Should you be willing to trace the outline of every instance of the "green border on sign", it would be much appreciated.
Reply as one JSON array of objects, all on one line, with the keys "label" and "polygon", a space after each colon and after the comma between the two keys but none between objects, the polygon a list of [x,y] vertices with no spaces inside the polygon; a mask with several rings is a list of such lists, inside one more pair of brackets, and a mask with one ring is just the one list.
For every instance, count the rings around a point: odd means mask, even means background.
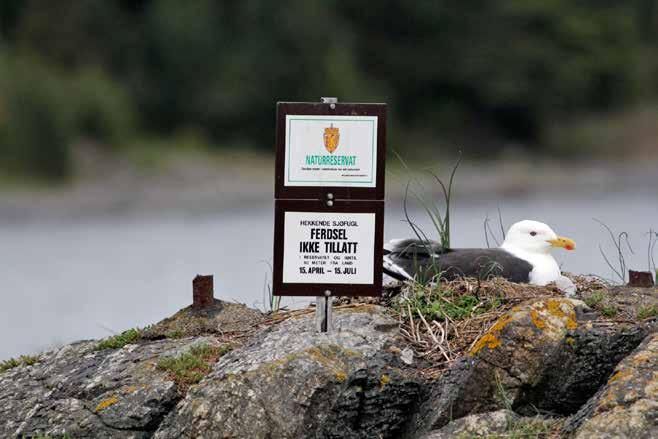
[{"label": "green border on sign", "polygon": [[[294,183],[349,183],[353,185],[368,184],[372,184],[375,178],[374,167],[376,163],[375,151],[376,143],[375,120],[353,119],[344,119],[334,118],[333,121],[340,122],[370,122],[372,126],[372,144],[371,177],[370,181],[347,181],[343,180],[337,181],[315,180],[290,180],[290,164],[291,166],[290,153],[291,150],[290,145],[291,124],[293,120],[305,121],[330,121],[333,119],[327,118],[313,118],[303,117],[297,118],[293,116],[288,116],[288,129],[286,134],[287,138],[287,143],[286,144],[288,152],[287,157],[288,166],[287,179],[284,185],[289,182]],[[364,116],[367,117],[375,117],[379,123],[378,116]]]}]

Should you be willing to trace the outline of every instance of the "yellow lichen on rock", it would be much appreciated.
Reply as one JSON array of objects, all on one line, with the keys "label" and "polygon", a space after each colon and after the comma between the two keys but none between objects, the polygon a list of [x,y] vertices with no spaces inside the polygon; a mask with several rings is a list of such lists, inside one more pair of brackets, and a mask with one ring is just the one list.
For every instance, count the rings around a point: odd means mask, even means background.
[{"label": "yellow lichen on rock", "polygon": [[543,329],[547,326],[546,325],[545,321],[540,317],[538,311],[533,309],[530,312],[531,319],[534,325],[539,329]]},{"label": "yellow lichen on rock", "polygon": [[347,374],[348,366],[344,358],[341,358],[341,354],[348,357],[360,357],[361,355],[357,352],[335,345],[324,346],[322,345],[309,348],[302,352],[307,355],[313,360],[332,371],[334,375],[339,382],[344,382],[347,378]]},{"label": "yellow lichen on rock", "polygon": [[125,394],[130,394],[135,392],[136,390],[137,392],[137,387],[133,385],[131,385],[123,388],[122,391]]},{"label": "yellow lichen on rock", "polygon": [[608,381],[608,385],[616,381],[621,379],[622,380],[627,379],[632,375],[632,371],[628,370],[621,369],[612,375]]},{"label": "yellow lichen on rock", "polygon": [[100,402],[96,407],[95,412],[99,412],[117,403],[119,399],[115,396],[113,396],[109,398]]},{"label": "yellow lichen on rock", "polygon": [[499,346],[501,343],[500,339],[495,335],[490,332],[481,337],[476,343],[470,351],[469,353],[472,357],[483,348],[486,346],[490,349],[493,349]]},{"label": "yellow lichen on rock", "polygon": [[[546,334],[541,336],[554,340],[558,340],[564,337],[565,329],[572,330],[578,328],[575,306],[579,303],[569,299],[546,299],[523,305],[518,305],[502,316],[498,320],[483,336],[478,339],[470,350],[468,355],[473,356],[485,347],[494,349],[502,344],[501,334],[504,328],[512,321],[519,323],[517,331],[523,331],[528,330],[537,332],[538,329]],[[576,342],[572,339],[566,342],[572,345]]]},{"label": "yellow lichen on rock", "polygon": [[343,382],[347,379],[347,377],[346,373],[342,371],[339,371],[335,373],[335,376],[338,381],[342,383]]},{"label": "yellow lichen on rock", "polygon": [[500,332],[508,324],[509,324],[512,319],[513,318],[511,314],[507,313],[500,317],[497,322],[493,325],[490,331]]},{"label": "yellow lichen on rock", "polygon": [[576,314],[572,302],[564,299],[548,299],[546,302],[546,306],[549,313],[554,316],[565,320],[565,325],[567,329],[572,330],[577,328],[578,326],[576,319]]},{"label": "yellow lichen on rock", "polygon": [[386,374],[382,374],[380,378],[380,388],[383,389],[390,381],[390,377]]},{"label": "yellow lichen on rock", "polygon": [[492,326],[488,332],[481,337],[469,351],[469,355],[473,356],[486,346],[490,349],[493,349],[501,345],[501,341],[499,337],[502,330],[513,320],[513,316],[510,312],[500,317],[496,323]]},{"label": "yellow lichen on rock", "polygon": [[594,402],[592,414],[580,427],[575,438],[580,439],[587,439],[595,437],[656,437],[655,431],[655,414],[658,409],[658,372],[652,366],[658,363],[658,334],[653,334],[650,339],[638,348],[636,352],[622,361]]}]

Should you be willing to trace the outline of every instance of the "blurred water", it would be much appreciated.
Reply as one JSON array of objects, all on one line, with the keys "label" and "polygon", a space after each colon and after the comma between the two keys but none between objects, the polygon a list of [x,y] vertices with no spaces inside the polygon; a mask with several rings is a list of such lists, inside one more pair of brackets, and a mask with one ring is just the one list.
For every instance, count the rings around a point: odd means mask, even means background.
[{"label": "blurred water", "polygon": [[[234,300],[253,306],[263,306],[263,288],[267,280],[269,269],[263,261],[271,261],[273,220],[272,204],[253,206],[195,216],[175,215],[132,218],[111,217],[81,221],[53,221],[0,224],[0,360],[20,354],[40,351],[58,344],[84,338],[97,338],[132,327],[153,323],[189,304],[191,300],[191,281],[196,273],[215,275],[216,296],[226,300]],[[628,264],[638,269],[647,269],[647,231],[651,228],[658,229],[658,192],[647,191],[630,194],[605,194],[563,198],[559,196],[519,199],[456,201],[452,213],[453,247],[481,247],[485,245],[482,222],[486,216],[496,217],[499,204],[507,225],[518,219],[536,219],[549,223],[557,233],[574,238],[579,248],[574,252],[555,252],[564,270],[581,273],[594,273],[608,277],[612,274],[598,251],[601,243],[607,252],[613,251],[607,234],[592,218],[598,218],[617,231],[627,230],[636,249]],[[411,232],[402,221],[402,209],[400,203],[387,203],[385,239],[410,236]],[[423,213],[416,209],[411,214],[427,231],[431,230]]]}]

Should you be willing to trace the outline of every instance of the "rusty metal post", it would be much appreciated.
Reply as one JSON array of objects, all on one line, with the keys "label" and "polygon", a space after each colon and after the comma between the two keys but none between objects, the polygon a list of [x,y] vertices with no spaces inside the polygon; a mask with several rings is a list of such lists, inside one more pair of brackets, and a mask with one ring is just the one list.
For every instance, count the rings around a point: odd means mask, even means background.
[{"label": "rusty metal post", "polygon": [[212,306],[214,302],[214,284],[213,275],[197,275],[193,281],[193,308],[198,309],[206,308]]},{"label": "rusty metal post", "polygon": [[636,287],[649,288],[654,286],[654,281],[652,272],[639,271],[629,270],[629,281],[628,286],[632,287]]}]

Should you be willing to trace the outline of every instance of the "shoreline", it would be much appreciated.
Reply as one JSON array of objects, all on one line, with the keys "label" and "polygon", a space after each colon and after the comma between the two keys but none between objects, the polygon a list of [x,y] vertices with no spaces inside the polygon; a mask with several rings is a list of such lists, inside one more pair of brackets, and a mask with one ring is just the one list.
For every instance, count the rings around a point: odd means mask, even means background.
[{"label": "shoreline", "polygon": [[[158,166],[145,169],[129,162],[118,160],[102,173],[93,171],[100,165],[88,165],[71,184],[51,187],[0,187],[0,223],[93,219],[101,217],[142,217],[152,215],[190,214],[195,215],[261,207],[273,200],[274,168],[262,156],[251,154],[225,154],[208,157],[202,154],[165,158]],[[615,193],[630,194],[652,194],[658,186],[658,161],[626,162],[512,162],[498,160],[485,164],[462,164],[456,174],[453,192],[454,198],[462,202],[475,202],[497,198],[502,200],[541,196],[570,199]],[[386,201],[397,205],[402,202],[409,177],[407,172],[395,163],[390,163],[387,168]],[[418,172],[431,196],[440,200],[439,188],[427,173]],[[430,168],[441,176],[448,176],[451,169],[446,164]],[[421,166],[410,165],[411,169],[422,169]]]}]

